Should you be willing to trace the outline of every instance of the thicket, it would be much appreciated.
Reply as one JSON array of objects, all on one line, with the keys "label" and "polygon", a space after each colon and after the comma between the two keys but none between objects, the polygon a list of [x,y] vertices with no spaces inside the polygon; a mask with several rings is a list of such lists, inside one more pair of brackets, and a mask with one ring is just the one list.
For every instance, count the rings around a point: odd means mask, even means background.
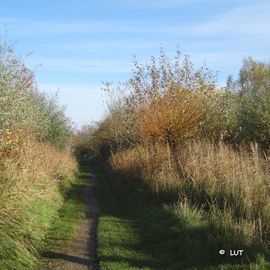
[{"label": "thicket", "polygon": [[5,134],[6,130],[16,130],[16,135],[21,130],[31,129],[31,132],[37,136],[41,140],[50,142],[60,148],[63,148],[67,145],[70,133],[70,124],[68,119],[64,113],[64,108],[58,105],[56,97],[49,97],[38,91],[35,81],[34,73],[26,67],[23,61],[23,58],[16,56],[13,47],[5,43],[0,43],[0,84],[1,88],[0,97],[0,103],[1,113],[0,118],[1,134]]},{"label": "thicket", "polygon": [[152,57],[149,63],[142,65],[135,61],[134,71],[130,80],[116,87],[105,85],[110,97],[107,116],[91,130],[91,135],[80,148],[91,147],[92,152],[98,153],[106,157],[113,170],[119,173],[126,182],[136,186],[141,186],[164,201],[178,205],[180,211],[191,213],[191,218],[198,216],[206,220],[212,220],[221,244],[228,243],[228,248],[234,246],[254,249],[250,259],[263,250],[269,250],[270,217],[268,209],[270,201],[269,180],[270,169],[269,165],[270,129],[270,65],[256,61],[251,58],[244,59],[243,65],[236,80],[229,76],[226,87],[217,87],[216,74],[206,67],[195,68],[188,56],[184,58],[178,50],[174,60],[170,60],[162,49],[159,57]]},{"label": "thicket", "polygon": [[56,99],[48,97],[38,91],[33,72],[24,65],[23,58],[17,56],[13,47],[3,41],[0,45],[0,269],[6,270],[17,269],[33,269],[37,266],[39,254],[42,248],[46,234],[63,200],[61,193],[73,181],[76,170],[76,164],[69,151],[70,124],[64,113],[63,108],[59,106]]}]

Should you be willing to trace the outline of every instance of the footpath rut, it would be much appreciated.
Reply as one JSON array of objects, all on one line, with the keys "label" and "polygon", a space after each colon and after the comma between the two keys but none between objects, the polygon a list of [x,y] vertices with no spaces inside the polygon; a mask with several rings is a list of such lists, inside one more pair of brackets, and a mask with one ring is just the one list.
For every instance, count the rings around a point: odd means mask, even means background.
[{"label": "footpath rut", "polygon": [[61,252],[61,254],[57,254],[54,259],[57,265],[53,270],[99,270],[99,266],[97,258],[96,249],[96,233],[98,221],[99,211],[98,205],[96,200],[92,191],[93,180],[91,179],[85,187],[84,192],[85,200],[85,204],[86,218],[78,221],[78,229],[74,239],[70,247],[64,248]]}]

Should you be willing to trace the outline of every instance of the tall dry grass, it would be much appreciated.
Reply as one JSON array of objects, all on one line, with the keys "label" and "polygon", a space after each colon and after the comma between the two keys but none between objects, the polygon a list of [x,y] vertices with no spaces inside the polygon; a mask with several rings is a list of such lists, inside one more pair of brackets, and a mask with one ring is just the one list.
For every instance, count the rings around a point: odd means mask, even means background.
[{"label": "tall dry grass", "polygon": [[146,147],[141,145],[135,148],[122,151],[112,155],[110,161],[112,168],[122,174],[129,181],[138,181],[152,191],[169,199],[180,199],[184,198],[198,207],[204,209],[209,215],[212,211],[213,216],[217,216],[218,211],[225,214],[237,223],[245,223],[249,229],[249,235],[252,235],[253,240],[259,242],[265,242],[269,239],[270,225],[270,215],[269,211],[270,203],[270,184],[269,180],[270,166],[269,158],[264,158],[260,157],[256,145],[252,145],[252,151],[241,149],[237,151],[222,143],[216,144],[206,141],[193,141],[183,146],[177,148],[174,154],[168,145],[158,144]]},{"label": "tall dry grass", "polygon": [[28,138],[20,148],[12,148],[0,159],[0,182],[1,186],[0,193],[0,269],[32,269],[37,261],[38,251],[42,247],[45,235],[49,228],[51,222],[62,202],[62,198],[60,194],[59,189],[66,187],[73,181],[76,170],[76,164],[74,160],[68,152],[60,152],[55,146],[40,142],[36,139],[32,138]]}]

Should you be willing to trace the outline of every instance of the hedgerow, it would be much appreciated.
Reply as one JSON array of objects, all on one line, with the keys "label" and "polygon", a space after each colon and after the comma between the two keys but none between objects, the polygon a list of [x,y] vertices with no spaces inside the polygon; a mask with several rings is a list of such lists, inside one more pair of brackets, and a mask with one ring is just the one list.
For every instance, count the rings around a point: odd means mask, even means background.
[{"label": "hedgerow", "polygon": [[62,193],[74,179],[77,170],[76,163],[69,150],[69,141],[71,129],[69,121],[62,108],[54,97],[49,97],[39,92],[35,80],[34,72],[26,67],[22,57],[18,57],[13,47],[2,41],[0,45],[0,269],[7,270],[19,269],[24,270],[36,269],[41,250],[45,242],[46,234],[63,201]]}]

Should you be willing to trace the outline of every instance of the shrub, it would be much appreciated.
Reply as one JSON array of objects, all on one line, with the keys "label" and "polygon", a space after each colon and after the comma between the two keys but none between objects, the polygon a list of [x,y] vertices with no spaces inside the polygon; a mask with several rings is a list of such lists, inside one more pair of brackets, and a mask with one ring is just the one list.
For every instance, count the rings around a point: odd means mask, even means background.
[{"label": "shrub", "polygon": [[246,142],[258,142],[263,150],[269,149],[270,143],[269,139],[270,137],[270,95],[269,91],[270,87],[270,66],[267,64],[253,60],[252,58],[244,59],[244,62],[240,72],[238,80],[234,81],[231,79],[228,84],[227,88],[237,91],[235,100],[237,105],[234,108],[234,112],[231,118],[234,122],[233,127],[234,125],[233,131],[230,136],[236,138],[237,143]]},{"label": "shrub", "polygon": [[180,140],[184,141],[189,138],[201,134],[203,124],[206,120],[206,114],[208,106],[207,100],[215,88],[215,74],[205,67],[195,69],[191,61],[187,56],[182,59],[180,52],[177,51],[174,61],[171,61],[161,48],[160,58],[152,57],[150,63],[141,66],[135,59],[134,65],[135,69],[130,80],[113,88],[108,82],[105,86],[105,90],[109,93],[110,101],[108,108],[108,113],[104,120],[100,122],[94,137],[99,140],[102,149],[106,149],[106,153],[133,146],[140,142],[152,140],[167,141],[171,146]]},{"label": "shrub", "polygon": [[202,124],[206,118],[206,100],[201,93],[195,93],[188,90],[180,89],[169,89],[162,96],[156,97],[154,101],[148,105],[139,107],[137,123],[139,134],[143,141],[152,142],[168,142],[172,147],[177,143],[184,142],[188,139],[200,135],[202,130]]},{"label": "shrub", "polygon": [[13,47],[6,44],[0,44],[0,106],[1,110],[0,117],[0,131],[3,135],[7,129],[27,129],[31,128],[31,132],[36,134],[41,140],[48,141],[63,149],[68,144],[68,140],[70,133],[70,122],[64,114],[64,110],[59,105],[55,97],[50,98],[38,92],[35,82],[34,73],[26,68],[22,60],[16,56]]},{"label": "shrub", "polygon": [[182,56],[179,50],[177,50],[173,61],[168,57],[162,48],[161,48],[159,57],[152,56],[150,62],[143,65],[136,60],[134,62],[134,70],[133,75],[126,85],[128,91],[128,95],[125,99],[126,101],[131,107],[147,104],[152,101],[161,94],[165,93],[170,89],[174,88],[207,93],[215,89],[216,75],[205,66],[196,69],[188,56]]},{"label": "shrub", "polygon": [[126,148],[137,143],[138,139],[137,132],[135,122],[136,124],[136,116],[133,111],[128,110],[126,107],[119,105],[118,106],[114,106],[114,108],[110,110],[110,114],[108,114],[106,118],[98,124],[98,128],[95,134],[95,141],[103,153],[109,153],[110,151],[114,151]]},{"label": "shrub", "polygon": [[73,181],[76,170],[76,162],[67,150],[70,129],[68,120],[64,114],[63,110],[53,98],[49,98],[38,92],[35,82],[33,72],[25,67],[21,58],[17,57],[12,47],[2,42],[0,46],[0,269],[11,270],[17,269],[26,270],[35,268],[38,258],[38,254],[42,246],[47,231],[62,202],[60,190],[66,188]]}]

